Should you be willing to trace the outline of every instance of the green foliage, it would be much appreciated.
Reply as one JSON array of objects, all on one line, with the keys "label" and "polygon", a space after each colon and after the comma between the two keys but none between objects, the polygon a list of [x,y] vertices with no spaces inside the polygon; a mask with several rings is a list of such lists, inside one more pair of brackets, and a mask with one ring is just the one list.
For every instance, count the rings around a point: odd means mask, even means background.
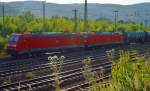
[{"label": "green foliage", "polygon": [[26,75],[26,77],[30,79],[34,77],[34,74],[31,72],[27,72]]},{"label": "green foliage", "polygon": [[[0,36],[0,50],[1,50],[5,48],[6,43],[6,39]],[[1,52],[2,51],[0,51],[0,52]]]},{"label": "green foliage", "polygon": [[[150,91],[150,59],[148,58],[144,58],[139,55],[138,54],[136,50],[133,54],[135,54],[134,57],[134,62],[133,60],[133,56],[132,54],[128,52],[120,51],[120,57],[118,61],[112,61],[113,63],[111,74],[111,77],[108,82],[106,87],[102,86],[103,85],[102,83],[97,86],[97,84],[93,84],[94,87],[95,85],[95,89],[93,90],[91,86],[89,91],[149,91]],[[113,58],[113,52],[111,55],[112,50],[107,53],[110,60],[110,62]],[[90,76],[86,78],[90,81],[92,81],[92,79],[90,79],[92,76]],[[86,73],[89,74],[94,73],[90,71]],[[96,78],[93,79],[97,80]],[[131,54],[132,56],[132,57],[130,56]],[[88,70],[87,68],[86,71]],[[97,88],[98,87],[100,88]]]},{"label": "green foliage", "polygon": [[[2,17],[0,17],[0,30],[3,30],[0,32],[6,32],[6,35],[10,35],[13,32],[22,33],[27,31],[30,32],[45,32],[43,31],[50,32],[73,32],[74,26],[74,20],[73,18],[69,18],[61,16],[54,16],[50,18],[46,18],[45,23],[45,24],[43,27],[43,22],[42,17],[38,17],[32,14],[31,12],[27,11],[28,12],[24,12],[19,16],[11,16],[7,15],[5,18],[4,24],[3,26]],[[103,31],[101,32],[108,31],[113,31],[114,27],[114,23],[107,19],[103,18],[101,19],[94,20],[90,19],[88,21],[88,30],[86,31]],[[118,25],[117,27],[118,31],[128,31],[145,30],[150,30],[150,27],[146,27],[142,24],[135,24],[130,22],[126,23],[126,22],[121,21],[116,25]],[[83,22],[85,22],[81,19],[78,19],[78,32],[84,31],[83,30]]]},{"label": "green foliage", "polygon": [[136,61],[135,59],[134,64],[130,56],[129,57],[129,53],[125,52],[121,52],[120,54],[120,58],[118,63],[112,68],[112,83],[111,85],[113,90],[116,91],[149,91],[150,89],[150,64],[149,59],[144,59],[136,55]]}]

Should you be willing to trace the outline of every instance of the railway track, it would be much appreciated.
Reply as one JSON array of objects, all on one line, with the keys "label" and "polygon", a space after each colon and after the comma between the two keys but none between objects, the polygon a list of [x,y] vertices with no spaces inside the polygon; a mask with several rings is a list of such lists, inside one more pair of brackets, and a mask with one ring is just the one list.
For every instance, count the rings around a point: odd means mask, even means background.
[{"label": "railway track", "polygon": [[[30,59],[25,60],[27,59],[25,59],[18,62],[19,61],[13,62],[2,64],[0,64],[0,71],[5,71],[11,69],[16,70],[14,69],[19,70],[21,68],[26,67],[30,67],[31,66],[45,64],[49,63],[49,60],[48,62],[47,57],[43,57],[45,58]],[[84,55],[88,55],[91,53],[88,51],[85,52],[80,52],[79,54],[79,52],[71,54],[70,55],[66,54],[64,55],[66,58],[66,60],[71,60],[72,62],[72,59],[81,58],[82,57],[83,59]],[[99,50],[99,53],[103,53],[107,50],[106,49],[103,49],[104,50]],[[108,50],[109,50],[108,48],[107,51]],[[73,56],[74,55],[76,56]]]},{"label": "railway track", "polygon": [[[55,76],[53,75],[48,75],[46,76],[45,76],[29,80],[22,81],[14,83],[1,86],[0,85],[0,90],[3,91],[17,91],[18,89],[17,85],[18,86],[20,83],[20,89],[23,90],[28,90],[29,88],[28,84],[29,86],[29,83],[32,88],[36,88],[37,90],[37,88],[42,86],[43,85],[47,84],[48,85],[49,83],[53,83],[54,81],[53,77]],[[68,82],[74,79],[77,79],[82,76],[82,80],[83,79],[82,72],[82,68],[78,68],[78,69],[71,70],[60,73],[59,72],[60,78],[61,81],[62,79],[64,83],[61,85],[68,84],[70,83]],[[95,71],[101,70],[101,66],[102,67],[107,71],[109,70],[110,72],[111,64],[109,63],[110,64],[106,63],[104,63],[102,64],[93,65],[92,67],[94,72]]]},{"label": "railway track", "polygon": [[[17,70],[16,69],[6,70],[0,71],[0,77],[10,76],[13,75],[26,72],[34,71],[39,70],[46,69],[50,68],[51,64],[52,63],[48,63],[46,64],[36,65],[34,66],[24,67]],[[78,58],[70,60],[67,61],[67,59],[64,64],[63,62],[63,66],[71,64],[76,64],[80,63],[83,59],[84,58]],[[103,58],[102,55],[101,57]]]},{"label": "railway track", "polygon": [[[17,59],[16,60],[9,58],[11,57],[7,58],[0,59],[0,67],[1,69],[4,65],[4,67],[13,66],[22,65],[22,66],[26,64],[29,64],[27,65],[32,64],[33,66],[34,63],[38,64],[36,63],[42,64],[39,62],[42,62],[40,61],[44,59],[42,58],[47,58],[47,56],[44,57],[42,56],[34,58]],[[64,53],[61,55],[69,56],[70,58],[70,54],[72,56],[73,55],[84,54],[84,52],[85,54],[85,50],[81,50],[83,51],[72,53]],[[114,46],[116,47],[106,47],[98,48],[98,50],[102,50],[103,52],[107,50],[110,50],[112,48],[118,48],[118,46]],[[53,54],[52,52],[52,55],[59,55],[62,53],[55,53]],[[86,51],[87,52],[92,50],[90,50]],[[30,60],[33,62],[28,61]],[[120,47],[122,47],[121,45]]]},{"label": "railway track", "polygon": [[[50,72],[51,74],[50,65],[51,64],[43,64],[45,65],[41,65],[38,67],[33,68],[35,67],[30,68],[32,69],[28,68],[27,70],[14,71],[14,73],[11,69],[11,71],[6,71],[8,72],[4,71],[3,75],[1,72],[1,79],[4,79],[5,77],[14,75],[14,76],[21,73],[21,74],[25,75],[23,73],[31,72],[36,71],[42,70],[41,71],[43,70],[47,70],[49,74]],[[82,60],[84,59],[79,58],[81,59],[78,58],[76,59],[75,59],[71,61],[69,60],[70,61],[65,61],[65,64],[64,62],[62,66],[63,66],[62,72],[63,71],[67,71],[65,70],[72,69],[81,68],[82,66]],[[107,60],[107,59],[105,55],[94,55],[96,56],[92,56],[91,59],[93,60],[93,64],[96,63],[100,63],[98,64],[102,63],[104,63],[102,62]],[[15,81],[17,81],[16,78]],[[98,59],[100,60],[95,60]]]},{"label": "railway track", "polygon": [[[18,67],[16,67],[20,69],[16,69],[6,70],[0,71],[0,78],[2,79],[8,76],[11,76],[12,79],[12,75],[16,75],[20,73],[24,73],[33,71],[45,69],[49,69],[50,65],[49,67],[50,64],[44,63],[45,64],[40,65],[42,64],[38,65],[33,66],[33,65],[25,67],[20,67],[22,66]],[[75,56],[74,58],[69,60],[70,59],[66,59],[70,61],[65,61],[65,64],[63,65],[67,64],[65,65],[73,63],[71,64],[73,64],[77,63],[76,64],[80,62],[83,58],[82,59],[81,54],[79,58],[79,56]],[[84,53],[84,55],[88,55],[90,53]]]},{"label": "railway track", "polygon": [[[47,56],[43,57],[38,58],[40,57],[34,58],[24,59],[12,60],[4,62],[5,61],[1,62],[0,60],[0,71],[12,69],[19,69],[23,67],[27,67],[35,65],[45,64],[48,63]],[[72,58],[80,57],[84,57],[85,54],[86,56],[86,52],[88,53],[90,51],[85,51],[87,52],[82,51],[81,52],[73,53],[69,54],[71,55],[67,54],[61,54],[63,55],[67,58],[74,59]],[[97,49],[102,51],[100,51],[98,52],[104,53],[106,51],[111,49],[112,47],[110,48],[101,48]],[[118,47],[114,47],[112,48],[117,49],[121,48],[120,49],[124,48],[125,51],[125,47],[128,48],[126,47],[131,47],[129,46],[120,46]],[[73,57],[72,55],[77,55]],[[132,47],[132,44],[131,46]]]},{"label": "railway track", "polygon": [[[76,84],[67,88],[62,89],[65,91],[88,91],[89,89],[89,83],[87,82],[83,82]],[[105,76],[99,79],[97,79],[97,82],[99,82],[106,79],[107,80],[109,78],[111,78],[111,75],[107,75],[109,76]],[[100,86],[101,85],[105,85],[105,87],[109,86],[109,82],[105,81],[106,82],[101,82]]]},{"label": "railway track", "polygon": [[[0,90],[5,91],[18,91],[18,89],[22,90],[20,91],[24,90],[24,91],[28,90],[32,88],[33,91],[39,91],[43,89],[43,87],[45,88],[47,87],[49,83],[53,83],[55,80],[53,79],[54,75],[47,75],[49,76],[45,76],[37,78],[30,80],[20,81],[20,82],[4,85],[0,87],[1,88]],[[61,87],[64,87],[64,89],[66,85],[68,87],[69,84],[72,83],[70,84],[74,83],[78,83],[79,80],[80,84],[82,81],[82,84],[81,84],[77,86],[73,86],[70,88],[64,90],[67,91],[75,91],[75,89],[83,87],[85,87],[89,84],[87,83],[85,83],[84,80],[82,73],[82,68],[78,68],[78,69],[71,70],[59,73],[60,77],[59,79],[63,81],[63,84],[62,82]],[[97,72],[101,70],[103,66],[103,70],[104,68],[105,70],[104,74],[106,74],[103,78],[103,79],[107,79],[111,76],[109,74],[111,70],[111,63],[109,62],[104,62],[106,63],[92,65],[93,71],[97,71]],[[50,85],[51,89],[55,89],[54,88],[51,84],[51,87]],[[18,87],[19,84],[19,88]]]},{"label": "railway track", "polygon": [[[48,56],[45,57],[40,57],[40,58],[30,58],[30,59],[22,59],[22,60],[16,60],[16,61],[12,61],[12,62],[10,61],[9,62],[0,63],[1,70],[4,70],[4,69],[10,69],[21,66],[21,67],[24,67],[24,66],[27,67],[27,66],[31,66],[31,65],[33,66],[33,65],[44,64],[48,63],[48,60],[47,59]],[[78,57],[78,56],[74,56],[74,57]],[[82,56],[82,55],[81,55]],[[73,56],[72,57],[73,57]],[[72,58],[73,59],[73,58]],[[69,59],[68,60],[69,60]]]},{"label": "railway track", "polygon": [[[37,58],[25,59],[13,61],[9,61],[2,63],[0,63],[0,71],[12,69],[17,69],[15,70],[25,67],[27,67],[36,65],[45,64],[49,63],[47,59],[47,55],[46,57]],[[82,51],[83,52],[71,53],[70,55],[68,54],[64,54],[65,57],[69,59],[67,60],[73,59],[79,57],[84,57],[84,55],[88,55],[88,53],[89,51],[84,52]],[[111,49],[112,48],[104,49],[106,48],[100,48],[102,49],[97,49],[102,51],[99,51],[99,53],[104,53],[106,51]],[[122,47],[112,47],[117,50],[117,49],[121,49],[124,48],[125,50],[124,46],[120,46]],[[71,56],[74,55],[76,56]]]},{"label": "railway track", "polygon": [[[12,69],[11,67],[11,70],[6,70],[0,71],[0,77],[2,77],[14,75],[19,73],[23,73],[33,71],[39,70],[46,69],[50,67],[50,63],[45,63],[47,64],[43,63],[45,64],[35,65],[34,66],[32,65],[26,67],[22,67],[22,65],[17,68],[18,69]],[[78,57],[70,59],[65,60],[65,61],[64,65],[71,64],[73,64],[81,62],[83,59],[83,57],[78,58]],[[99,53],[99,51],[97,51],[92,54],[96,54],[98,55],[96,55],[94,55],[98,60],[98,57],[99,55],[99,58],[103,58],[107,55],[101,54],[103,55],[98,54]],[[83,54],[86,55],[88,54]],[[44,58],[43,60],[45,60]]]},{"label": "railway track", "polygon": [[[35,71],[47,69],[50,69],[50,65],[52,64],[48,63],[50,64],[43,64],[29,67],[21,68],[18,70],[14,69],[2,71],[0,71],[0,77],[3,77],[10,76],[22,73],[30,72]],[[83,59],[84,58],[77,58],[75,59],[70,60],[72,61],[68,60],[69,61],[66,60],[64,64],[63,62],[63,66],[68,65],[74,64],[75,65],[79,65]],[[101,59],[96,61],[101,61],[99,62],[107,60],[106,59],[106,55],[101,55],[97,54],[99,55],[95,55],[93,59]],[[142,52],[144,53],[144,51]],[[144,55],[146,54],[142,54]]]},{"label": "railway track", "polygon": [[[0,61],[0,70],[4,70],[2,69],[5,68],[12,69],[10,68],[21,66],[21,67],[31,65],[35,65],[43,63],[46,63],[47,61],[43,59],[47,59],[47,56],[41,56],[39,57],[33,58],[19,59],[13,60],[11,59],[6,61],[2,60],[4,61]],[[55,54],[57,53],[52,54],[54,53],[48,55],[57,55],[62,54],[60,53]]]},{"label": "railway track", "polygon": [[[39,81],[35,81],[35,83],[34,80],[34,79],[31,79],[32,80],[27,80],[14,83],[10,84],[8,84],[0,86],[0,88],[4,88],[2,89],[0,89],[0,91],[2,90],[3,91],[16,91],[18,90],[15,90],[19,88],[17,87],[19,83],[20,84],[21,82],[21,87],[23,87],[19,89],[29,88],[31,85],[32,89],[35,88],[37,89],[39,87],[41,87],[41,88],[45,86],[48,86],[46,85],[41,85],[38,86],[38,85],[36,86],[31,83],[33,83],[35,84],[36,83],[37,85],[38,83],[41,84],[43,83]],[[51,64],[42,64],[44,65],[39,65],[38,64],[39,68],[34,66],[33,68],[35,69],[29,68],[31,69],[23,70],[22,69],[19,71],[15,71],[15,69],[13,73],[12,70],[10,74],[10,72],[5,72],[7,73],[0,76],[2,77],[3,75],[3,77],[12,75],[20,73],[24,72],[37,71],[35,70],[49,69],[50,67],[49,65]],[[105,66],[107,64],[111,64],[111,63],[107,61],[105,64],[106,58],[105,60],[106,56],[102,55],[96,56],[95,54],[99,52],[98,50],[98,52],[94,50],[94,51],[87,53],[83,53],[83,56],[87,55],[88,56],[93,56],[92,59],[92,60],[96,60],[98,61],[95,61],[95,62],[99,61],[97,62],[101,62],[99,63],[99,67],[101,64],[101,66],[103,65]],[[73,60],[75,61],[70,60],[72,61],[67,60],[69,61],[65,61],[64,66],[66,66],[66,68],[66,70],[65,70],[61,73],[60,74],[64,73],[65,76],[64,77],[70,76],[68,77],[70,78],[65,79],[62,75],[62,79],[67,81],[67,79],[71,79],[70,74],[72,74],[71,72],[73,72],[73,69],[69,72],[70,71],[65,71],[70,67],[67,67],[69,65],[71,67],[74,67],[70,64],[72,64],[76,65],[74,64],[80,65],[77,63],[82,63],[80,62],[82,59],[83,58],[79,59],[81,58],[77,59],[79,58],[75,59]],[[52,78],[50,81],[50,79],[45,82],[52,82],[53,84]],[[44,77],[48,77],[47,76],[43,76],[40,78],[44,79]],[[77,67],[78,68],[73,68],[76,70],[79,68],[80,70],[80,67]],[[50,78],[53,76],[48,75],[49,78],[50,76]],[[142,53],[146,52],[144,51],[142,52],[140,53]],[[101,59],[99,58],[104,58],[103,60]],[[142,50],[144,49],[140,49],[138,50]],[[77,76],[73,75],[76,77],[79,77]],[[41,81],[45,81],[46,80],[43,80]],[[101,60],[99,60],[96,59],[100,59]],[[37,79],[39,78],[34,78],[36,79]],[[147,55],[149,55],[148,53]],[[96,63],[94,63],[96,64],[98,63]],[[69,74],[67,74],[68,72]],[[66,81],[65,83],[67,83]]]}]

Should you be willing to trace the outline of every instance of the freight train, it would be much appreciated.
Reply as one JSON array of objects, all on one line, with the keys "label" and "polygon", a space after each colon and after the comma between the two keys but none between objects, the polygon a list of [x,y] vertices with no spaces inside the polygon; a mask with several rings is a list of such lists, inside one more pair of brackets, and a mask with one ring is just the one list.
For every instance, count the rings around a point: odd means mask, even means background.
[{"label": "freight train", "polygon": [[17,34],[13,33],[10,37],[10,38],[7,44],[7,52],[13,56],[23,55],[28,54],[33,54],[45,52],[50,51],[57,51],[66,50],[77,48],[84,48],[84,49],[93,47],[98,46],[111,45],[122,44],[139,43],[150,42],[150,32],[146,31],[138,31],[134,32],[90,32],[72,33],[50,33],[46,32],[40,33],[33,33]]}]

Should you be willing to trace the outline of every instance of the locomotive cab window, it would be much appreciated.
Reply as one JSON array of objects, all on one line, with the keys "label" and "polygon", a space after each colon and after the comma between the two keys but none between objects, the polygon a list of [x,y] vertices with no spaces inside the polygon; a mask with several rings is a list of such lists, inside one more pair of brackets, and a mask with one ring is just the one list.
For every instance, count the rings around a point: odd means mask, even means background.
[{"label": "locomotive cab window", "polygon": [[19,36],[17,35],[11,35],[10,39],[9,37],[9,42],[17,43],[17,42],[19,38]]}]

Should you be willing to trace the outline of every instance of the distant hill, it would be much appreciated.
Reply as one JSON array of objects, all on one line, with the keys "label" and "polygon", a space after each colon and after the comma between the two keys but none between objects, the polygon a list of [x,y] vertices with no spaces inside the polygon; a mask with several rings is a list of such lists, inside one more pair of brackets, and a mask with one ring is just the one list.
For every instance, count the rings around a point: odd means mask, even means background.
[{"label": "distant hill", "polygon": [[[113,20],[114,20],[114,15],[113,11],[116,10],[118,10],[119,11],[118,16],[118,20],[132,21],[137,22],[145,22],[143,21],[148,20],[147,23],[150,19],[150,3],[145,3],[130,5],[126,5],[108,4],[90,4],[92,3],[88,4],[88,17],[94,19],[103,18],[107,18]],[[42,2],[38,1],[21,1],[19,2],[13,2],[5,3],[5,13],[8,13],[12,15],[19,15],[23,12],[26,11],[30,11],[34,14],[38,16],[42,16]],[[84,11],[84,4],[63,4],[47,3],[46,6],[46,17],[49,17],[57,15],[58,16],[62,16],[73,17],[73,12],[72,10],[76,8],[78,9],[78,15],[81,17],[83,17]],[[0,12],[2,12],[2,9],[0,5]],[[2,14],[3,13],[0,13],[0,17]]]}]

